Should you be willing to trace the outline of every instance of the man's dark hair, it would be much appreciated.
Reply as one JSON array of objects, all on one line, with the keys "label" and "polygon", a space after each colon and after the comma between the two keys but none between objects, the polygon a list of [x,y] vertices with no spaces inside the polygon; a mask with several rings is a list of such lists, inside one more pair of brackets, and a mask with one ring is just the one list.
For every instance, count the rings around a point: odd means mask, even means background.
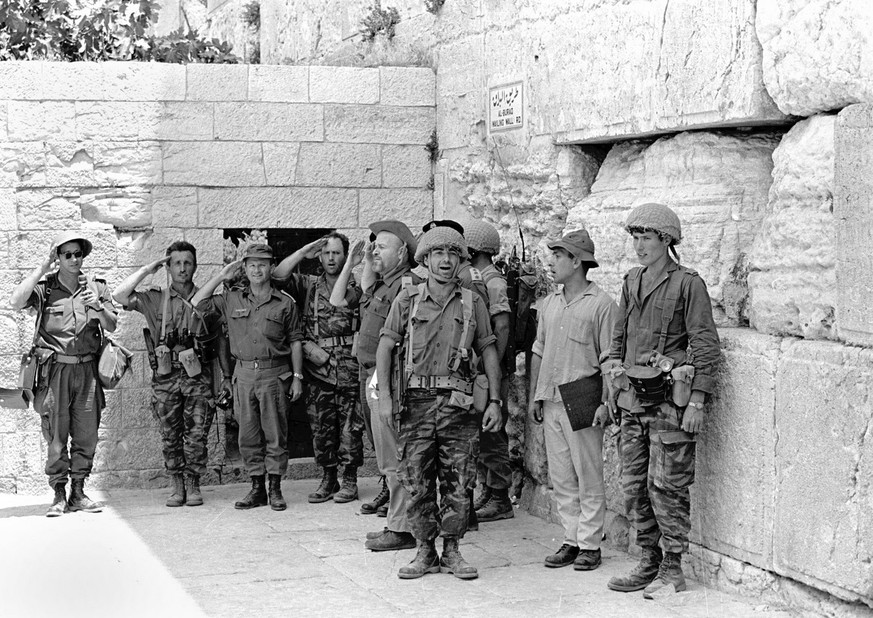
[{"label": "man's dark hair", "polygon": [[166,250],[166,256],[170,256],[174,252],[190,252],[194,260],[194,266],[197,267],[197,255],[196,248],[191,244],[185,241],[174,241]]},{"label": "man's dark hair", "polygon": [[324,238],[328,240],[334,238],[338,239],[341,242],[345,256],[348,256],[350,243],[348,237],[343,234],[336,231],[334,231],[325,235]]}]

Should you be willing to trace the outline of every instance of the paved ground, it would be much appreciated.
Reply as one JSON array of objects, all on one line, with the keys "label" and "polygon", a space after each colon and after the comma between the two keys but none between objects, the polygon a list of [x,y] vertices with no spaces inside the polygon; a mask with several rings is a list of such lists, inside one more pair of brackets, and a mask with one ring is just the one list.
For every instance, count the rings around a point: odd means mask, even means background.
[{"label": "paved ground", "polygon": [[[462,554],[481,571],[479,580],[463,582],[450,575],[434,574],[412,582],[397,579],[397,569],[410,561],[415,551],[372,553],[363,548],[364,533],[384,526],[385,519],[357,514],[361,503],[309,505],[305,496],[317,486],[315,481],[287,481],[283,484],[289,510],[275,513],[268,508],[237,512],[231,503],[245,494],[247,486],[237,485],[204,488],[204,507],[169,509],[163,506],[167,491],[133,491],[89,492],[92,498],[107,500],[110,506],[101,514],[76,513],[53,519],[43,517],[49,498],[0,495],[0,615],[8,618],[54,616],[124,617],[167,616],[265,617],[276,616],[502,616],[693,617],[712,616],[766,618],[790,616],[754,601],[720,593],[690,581],[688,592],[655,601],[644,601],[642,593],[620,594],[606,589],[607,579],[632,567],[635,562],[620,552],[605,550],[603,567],[588,573],[543,568],[542,559],[561,544],[560,528],[518,511],[515,519],[483,525],[463,540]],[[361,490],[365,500],[377,492],[375,479],[362,479]]]}]

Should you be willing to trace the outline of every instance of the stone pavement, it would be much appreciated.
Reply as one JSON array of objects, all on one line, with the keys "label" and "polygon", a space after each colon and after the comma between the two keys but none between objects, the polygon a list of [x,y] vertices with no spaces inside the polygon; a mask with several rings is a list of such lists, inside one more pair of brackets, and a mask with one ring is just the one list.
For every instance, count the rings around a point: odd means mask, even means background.
[{"label": "stone pavement", "polygon": [[[606,589],[607,579],[630,568],[636,562],[623,553],[605,549],[603,567],[588,573],[543,568],[542,559],[561,545],[561,528],[517,510],[516,519],[481,525],[481,531],[469,533],[462,543],[463,555],[480,570],[479,580],[464,582],[449,575],[435,574],[411,582],[397,579],[397,569],[410,561],[415,551],[372,553],[362,547],[365,532],[383,527],[385,519],[358,514],[360,503],[310,505],[305,498],[318,481],[285,481],[282,486],[290,507],[283,513],[266,508],[238,512],[231,504],[249,488],[243,484],[204,488],[204,507],[165,508],[166,490],[89,491],[92,498],[108,501],[109,507],[101,514],[72,513],[52,520],[43,517],[50,496],[0,495],[0,612],[6,618],[54,616],[122,617],[159,616],[198,617],[283,616],[513,616],[682,617],[720,616],[762,618],[788,617],[789,613],[690,583],[688,591],[668,599],[645,601],[641,593],[621,594]],[[376,479],[361,479],[361,495],[368,500],[378,491]]]}]

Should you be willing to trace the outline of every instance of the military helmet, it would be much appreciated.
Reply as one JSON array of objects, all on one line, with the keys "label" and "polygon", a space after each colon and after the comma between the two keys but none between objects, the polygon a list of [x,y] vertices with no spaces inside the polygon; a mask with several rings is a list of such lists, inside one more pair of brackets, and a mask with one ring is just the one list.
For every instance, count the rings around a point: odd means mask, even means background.
[{"label": "military helmet", "polygon": [[500,237],[498,231],[494,226],[487,222],[479,220],[469,223],[465,227],[465,232],[464,236],[467,242],[468,250],[495,255],[499,253],[500,249]]},{"label": "military helmet", "polygon": [[91,252],[93,248],[92,243],[87,239],[83,237],[82,233],[69,231],[59,233],[52,241],[57,250],[64,244],[71,242],[78,242],[82,248],[83,258],[88,256]]},{"label": "military helmet", "polygon": [[432,227],[429,231],[424,233],[418,241],[418,245],[415,255],[415,259],[419,264],[423,264],[423,259],[433,248],[448,247],[455,248],[459,250],[461,258],[465,259],[469,258],[466,241],[462,235],[455,229],[445,226]]},{"label": "military helmet", "polygon": [[630,232],[632,228],[650,229],[671,236],[674,245],[678,245],[681,240],[681,225],[678,217],[674,211],[665,205],[657,203],[647,203],[635,207],[628,216],[624,228]]}]

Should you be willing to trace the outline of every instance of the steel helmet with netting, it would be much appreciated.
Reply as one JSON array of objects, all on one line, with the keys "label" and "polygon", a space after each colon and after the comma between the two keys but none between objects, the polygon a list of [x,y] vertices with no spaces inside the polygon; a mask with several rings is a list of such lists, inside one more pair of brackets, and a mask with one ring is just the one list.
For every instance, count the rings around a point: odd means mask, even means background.
[{"label": "steel helmet with netting", "polygon": [[465,230],[464,236],[466,240],[468,250],[495,255],[499,253],[500,249],[500,237],[496,228],[488,222],[479,220],[468,223],[464,226]]},{"label": "steel helmet with netting", "polygon": [[650,230],[668,235],[672,238],[672,245],[679,245],[682,237],[680,220],[674,211],[667,206],[659,203],[647,203],[635,207],[628,216],[624,228],[629,232],[635,229]]},{"label": "steel helmet with netting", "polygon": [[415,259],[419,264],[423,264],[423,258],[430,253],[432,249],[444,247],[454,248],[458,250],[462,259],[467,259],[469,256],[465,239],[458,231],[450,227],[444,226],[432,227],[429,231],[424,233],[418,241],[418,245],[415,255]]}]

